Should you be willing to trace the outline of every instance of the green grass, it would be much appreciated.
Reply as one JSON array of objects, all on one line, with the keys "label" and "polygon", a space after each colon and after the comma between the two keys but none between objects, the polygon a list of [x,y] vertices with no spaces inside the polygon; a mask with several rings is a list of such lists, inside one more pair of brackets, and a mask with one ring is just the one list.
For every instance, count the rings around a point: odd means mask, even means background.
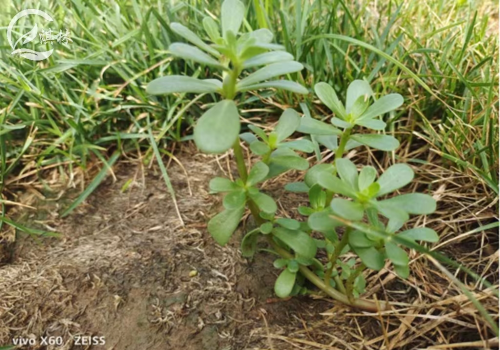
[{"label": "green grass", "polygon": [[[212,102],[210,95],[191,102],[191,96],[149,98],[143,87],[157,76],[172,74],[210,76],[210,71],[171,58],[167,50],[170,43],[179,39],[169,28],[170,22],[179,21],[205,37],[200,20],[208,14],[217,19],[220,2],[195,0],[166,2],[151,0],[71,1],[55,0],[35,1],[10,0],[12,7],[0,15],[0,168],[0,186],[5,198],[13,199],[21,181],[11,181],[20,174],[57,165],[62,173],[71,174],[77,166],[85,169],[99,161],[104,171],[119,153],[140,156],[147,161],[161,156],[157,150],[170,149],[172,142],[190,139],[192,122],[202,113],[201,105]],[[485,195],[495,197],[498,193],[498,83],[497,34],[490,22],[495,5],[487,1],[431,1],[421,4],[410,1],[379,1],[377,7],[366,1],[359,4],[343,0],[302,1],[297,0],[247,0],[248,16],[244,28],[250,29],[265,25],[275,32],[277,39],[307,67],[298,78],[309,87],[320,81],[327,81],[343,92],[353,79],[366,78],[377,92],[400,92],[405,98],[407,107],[390,120],[390,130],[406,130],[399,137],[420,138],[441,155],[447,165],[475,177],[483,186]],[[10,56],[5,29],[14,13],[26,8],[38,8],[50,13],[56,19],[53,27],[71,29],[73,42],[66,48],[55,43],[57,52],[47,60],[38,63]],[[313,94],[303,98],[284,92],[264,92],[279,105],[298,107],[301,102],[313,107]],[[265,107],[277,111],[275,106],[263,106],[252,97],[243,100],[244,109]],[[103,177],[101,172],[95,180],[89,179],[89,189],[95,188]],[[87,190],[77,200],[82,201],[91,191]],[[168,174],[163,170],[165,181],[169,185]]]}]

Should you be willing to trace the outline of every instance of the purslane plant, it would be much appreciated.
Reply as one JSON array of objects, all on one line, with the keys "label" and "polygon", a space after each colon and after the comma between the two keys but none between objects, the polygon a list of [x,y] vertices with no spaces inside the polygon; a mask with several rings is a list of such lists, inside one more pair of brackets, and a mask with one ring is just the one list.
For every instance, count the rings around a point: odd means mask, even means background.
[{"label": "purslane plant", "polygon": [[[204,18],[203,25],[212,43],[208,44],[187,28],[177,23],[171,23],[171,29],[192,44],[173,43],[168,50],[175,56],[222,70],[222,80],[210,79],[201,80],[183,76],[166,76],[153,81],[146,87],[149,94],[188,93],[218,93],[223,98],[203,114],[194,128],[194,140],[199,149],[207,153],[222,154],[232,147],[239,175],[235,181],[219,177],[212,179],[209,186],[212,193],[224,193],[223,210],[208,222],[208,231],[219,244],[224,245],[230,240],[247,208],[251,211],[257,226],[245,235],[241,243],[242,256],[254,256],[259,238],[264,238],[279,257],[273,265],[281,271],[275,283],[275,292],[280,298],[308,292],[306,279],[337,301],[366,310],[386,309],[388,305],[361,299],[366,283],[363,273],[365,269],[381,270],[389,260],[398,276],[405,278],[409,276],[408,255],[396,242],[398,238],[434,242],[439,238],[433,230],[421,227],[400,231],[412,215],[429,214],[435,211],[436,204],[433,198],[425,194],[413,193],[384,198],[413,181],[414,172],[407,164],[395,164],[378,176],[377,170],[369,165],[359,168],[343,155],[349,150],[363,145],[383,151],[394,151],[400,144],[393,136],[375,133],[354,133],[360,127],[380,131],[387,126],[379,117],[400,107],[404,103],[400,94],[390,94],[374,100],[374,94],[368,83],[362,80],[354,80],[348,87],[345,104],[340,101],[334,89],[326,83],[317,83],[314,88],[316,95],[334,114],[329,123],[313,118],[307,113],[302,117],[293,109],[285,109],[273,131],[267,133],[254,125],[248,125],[250,132],[240,133],[240,119],[235,99],[238,93],[267,88],[281,89],[307,95],[308,89],[293,81],[269,79],[299,71],[303,68],[283,47],[272,43],[273,34],[267,28],[240,34],[245,8],[239,0],[224,0],[221,10],[221,27],[210,17]],[[306,172],[303,182],[288,183],[286,190],[308,193],[309,205],[299,207],[298,212],[304,220],[298,220],[276,216],[278,206],[274,199],[262,191],[261,184],[265,181],[292,169]],[[239,139],[247,143],[252,153],[261,159],[252,165],[248,172]],[[335,160],[331,163],[320,163],[320,146],[335,152]],[[317,156],[317,163],[309,169],[309,161],[300,155],[314,152]],[[296,132],[304,135],[301,139],[287,140]],[[250,74],[239,78],[246,69]]]}]

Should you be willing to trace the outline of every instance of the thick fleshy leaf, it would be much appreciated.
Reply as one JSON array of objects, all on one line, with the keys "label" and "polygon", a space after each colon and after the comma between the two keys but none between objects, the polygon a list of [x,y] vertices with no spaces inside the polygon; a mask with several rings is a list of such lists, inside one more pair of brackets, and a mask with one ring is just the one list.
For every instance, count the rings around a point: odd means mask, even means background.
[{"label": "thick fleshy leaf", "polygon": [[241,1],[237,0],[224,0],[222,4],[221,11],[221,17],[223,36],[226,37],[227,31],[231,31],[235,34],[237,34],[240,28],[244,18],[245,12],[245,6]]},{"label": "thick fleshy leaf", "polygon": [[246,142],[246,143],[250,145],[251,144],[256,141],[258,141],[257,137],[254,134],[247,132],[240,134],[240,139],[241,139]]},{"label": "thick fleshy leaf", "polygon": [[351,114],[352,118],[356,119],[366,111],[369,105],[370,101],[368,96],[360,96],[355,102],[351,109]]},{"label": "thick fleshy leaf", "polygon": [[300,222],[297,221],[297,220],[286,218],[278,218],[276,221],[276,223],[285,228],[292,230],[299,230],[300,228]]},{"label": "thick fleshy leaf", "polygon": [[331,119],[331,123],[335,126],[345,129],[348,128],[350,128],[354,125],[350,123],[336,117],[334,117]]},{"label": "thick fleshy leaf", "polygon": [[261,28],[256,30],[249,33],[248,34],[250,38],[255,38],[256,42],[268,44],[272,42],[274,36],[272,32],[269,30],[265,28]]},{"label": "thick fleshy leaf", "polygon": [[250,146],[251,151],[255,154],[261,156],[263,156],[270,152],[270,148],[269,147],[266,143],[259,141],[254,141]]},{"label": "thick fleshy leaf", "polygon": [[285,189],[290,192],[301,193],[307,193],[309,190],[309,188],[306,183],[302,182],[293,182],[285,185]]},{"label": "thick fleshy leaf", "polygon": [[306,139],[299,139],[301,140],[296,140],[288,142],[282,143],[277,147],[284,147],[303,152],[308,153],[314,152],[314,146],[312,142]]},{"label": "thick fleshy leaf", "polygon": [[362,220],[364,213],[363,206],[359,203],[358,203],[341,198],[333,198],[330,205],[333,212],[346,219],[356,221]]},{"label": "thick fleshy leaf", "polygon": [[289,260],[287,265],[287,269],[291,272],[293,273],[297,273],[299,270],[299,266],[298,262],[294,259],[295,260]]},{"label": "thick fleshy leaf", "polygon": [[389,219],[396,221],[393,223],[391,223],[391,226],[400,226],[404,223],[409,220],[408,212],[399,207],[390,204],[385,201],[376,202],[375,206],[380,213]]},{"label": "thick fleshy leaf", "polygon": [[212,79],[203,80],[185,76],[173,75],[158,78],[150,82],[147,86],[146,91],[148,94],[155,95],[178,93],[210,93],[219,92],[222,88],[222,82]]},{"label": "thick fleshy leaf", "polygon": [[391,94],[384,96],[379,99],[366,110],[359,118],[359,120],[365,120],[373,118],[394,110],[398,108],[403,104],[404,100],[402,96],[398,94]]},{"label": "thick fleshy leaf", "polygon": [[382,196],[386,194],[390,193],[403,187],[410,183],[414,177],[414,173],[412,169],[408,165],[404,164],[394,164],[387,169],[379,178],[377,182],[380,186],[379,193],[378,191],[377,196]]},{"label": "thick fleshy leaf", "polygon": [[236,209],[226,209],[212,218],[209,222],[207,227],[209,232],[216,241],[219,244],[223,246],[227,243],[236,229],[243,215],[244,211],[244,207]]},{"label": "thick fleshy leaf", "polygon": [[240,191],[234,191],[230,192],[225,196],[223,200],[223,204],[226,209],[236,209],[241,207],[245,205],[246,199],[246,193],[242,190],[238,190]]},{"label": "thick fleshy leaf", "polygon": [[257,241],[259,236],[259,230],[255,229],[244,236],[241,243],[241,252],[243,257],[252,257],[255,253],[257,245]]},{"label": "thick fleshy leaf", "polygon": [[327,232],[335,232],[335,228],[341,225],[341,223],[330,217],[331,211],[328,209],[322,211],[311,214],[308,219],[308,225],[312,230],[324,233]]},{"label": "thick fleshy leaf", "polygon": [[387,135],[371,134],[356,134],[351,136],[351,140],[352,139],[364,145],[377,149],[384,151],[392,151],[399,147],[399,141],[395,138],[391,136]]},{"label": "thick fleshy leaf", "polygon": [[269,214],[274,214],[277,210],[277,206],[273,198],[266,194],[259,192],[255,193],[249,193],[250,198],[252,199],[259,208],[262,211]]},{"label": "thick fleshy leaf", "polygon": [[212,192],[230,192],[239,189],[239,187],[233,182],[226,178],[218,177],[217,177],[210,180],[209,187]]},{"label": "thick fleshy leaf", "polygon": [[247,127],[263,140],[267,142],[268,140],[268,138],[264,130],[263,130],[257,126],[251,124]]},{"label": "thick fleshy leaf", "polygon": [[415,228],[405,231],[402,232],[397,235],[400,237],[402,237],[416,241],[437,242],[439,239],[439,237],[435,231],[429,228],[423,227],[418,227],[420,228]]},{"label": "thick fleshy leaf", "polygon": [[203,26],[206,32],[210,38],[215,44],[220,37],[219,27],[217,24],[212,18],[207,16],[203,20]]},{"label": "thick fleshy leaf", "polygon": [[267,52],[253,57],[243,62],[243,68],[245,69],[258,66],[266,65],[279,62],[292,61],[294,57],[290,53],[282,51],[273,51],[271,52]]},{"label": "thick fleshy leaf", "polygon": [[403,210],[411,214],[417,214],[421,215],[433,213],[436,209],[436,201],[430,196],[425,194],[417,193],[411,193],[398,196],[379,202],[380,204],[387,205]]},{"label": "thick fleshy leaf", "polygon": [[277,136],[277,141],[280,142],[290,136],[296,131],[300,124],[300,118],[299,114],[295,110],[291,108],[284,111],[280,117],[277,125],[274,130]]},{"label": "thick fleshy leaf", "polygon": [[241,92],[246,91],[273,88],[289,91],[299,94],[307,94],[310,92],[306,88],[299,84],[295,82],[286,80],[275,80],[266,82],[252,85],[245,86],[237,90]]},{"label": "thick fleshy leaf", "polygon": [[356,120],[355,124],[374,130],[385,130],[386,126],[386,123],[380,120],[376,119],[362,119],[360,120]]},{"label": "thick fleshy leaf", "polygon": [[410,274],[409,267],[408,265],[394,265],[394,269],[399,276],[404,279],[408,278],[409,274]]},{"label": "thick fleshy leaf", "polygon": [[280,269],[286,266],[287,266],[289,260],[287,259],[278,259],[274,261],[273,264],[274,267]]},{"label": "thick fleshy leaf", "polygon": [[216,57],[220,57],[220,53],[216,50],[207,44],[193,32],[189,29],[181,24],[176,22],[172,22],[170,27],[174,32],[181,36],[185,39],[206,52],[210,53]]},{"label": "thick fleshy leaf", "polygon": [[259,227],[260,232],[264,234],[270,234],[273,228],[273,224],[271,222],[267,222],[263,224]]},{"label": "thick fleshy leaf", "polygon": [[366,248],[362,248],[352,247],[352,248],[366,266],[371,269],[376,270],[380,270],[384,265],[384,255],[382,254],[373,247]]},{"label": "thick fleshy leaf", "polygon": [[261,161],[259,161],[251,168],[247,181],[247,186],[252,186],[264,180],[269,172],[269,168],[266,164]]},{"label": "thick fleshy leaf", "polygon": [[376,169],[374,167],[370,166],[364,166],[361,170],[359,174],[358,182],[359,190],[362,191],[369,187],[374,181],[376,177],[377,173]]},{"label": "thick fleshy leaf", "polygon": [[373,92],[370,86],[366,81],[362,80],[354,80],[348,87],[347,91],[346,104],[346,112],[347,114],[351,113],[351,110],[357,99],[362,96],[369,97],[373,95]]},{"label": "thick fleshy leaf", "polygon": [[297,131],[308,134],[321,135],[341,135],[342,131],[338,129],[333,126],[318,120],[308,117],[302,117],[300,125]]},{"label": "thick fleshy leaf", "polygon": [[348,197],[355,198],[356,194],[354,190],[346,183],[342,180],[333,175],[326,172],[321,172],[318,176],[318,183],[324,188],[335,193],[341,194]]},{"label": "thick fleshy leaf", "polygon": [[344,107],[342,103],[339,99],[335,91],[331,86],[323,82],[319,82],[321,83],[316,84],[314,88],[316,94],[323,103],[339,117],[346,120],[347,114]]},{"label": "thick fleshy leaf", "polygon": [[349,234],[349,244],[351,247],[362,248],[367,248],[372,247],[374,246],[375,242],[367,238],[365,234],[363,232],[359,231],[354,231],[350,233]]},{"label": "thick fleshy leaf", "polygon": [[187,60],[191,60],[196,62],[226,70],[229,69],[216,60],[196,47],[187,44],[181,43],[172,43],[169,48],[170,53],[175,56]]},{"label": "thick fleshy leaf", "polygon": [[307,172],[305,178],[305,182],[310,188],[319,182],[319,175],[323,172],[325,172],[329,174],[332,174],[334,170],[335,169],[333,165],[328,163],[325,163],[321,164],[317,164],[310,168]]},{"label": "thick fleshy leaf", "polygon": [[388,257],[394,265],[404,266],[409,264],[409,260],[408,256],[405,251],[396,244],[390,241],[385,242],[386,253]]},{"label": "thick fleshy leaf", "polygon": [[294,61],[290,61],[286,62],[282,62],[271,64],[258,70],[242,80],[237,84],[237,89],[240,90],[243,88],[277,76],[283,75],[299,71],[303,69],[303,65],[298,62]]},{"label": "thick fleshy leaf", "polygon": [[338,173],[341,179],[348,184],[354,189],[357,190],[358,188],[358,171],[355,164],[347,158],[340,158],[335,161]]},{"label": "thick fleshy leaf", "polygon": [[320,185],[316,184],[310,188],[308,195],[309,195],[309,200],[311,207],[315,209],[320,208],[324,208],[326,204],[326,193],[322,188]]},{"label": "thick fleshy leaf", "polygon": [[330,150],[334,151],[338,149],[338,136],[336,135],[317,135],[316,137],[315,135],[317,142],[318,142]]},{"label": "thick fleshy leaf", "polygon": [[278,277],[275,283],[274,289],[277,296],[281,298],[286,298],[290,295],[294,286],[297,274],[289,271],[288,269],[284,269]]},{"label": "thick fleshy leaf", "polygon": [[296,230],[292,230],[279,227],[276,227],[273,231],[274,236],[282,241],[295,251],[299,255],[306,258],[314,258],[316,254],[317,248],[315,241],[307,234],[304,232]]},{"label": "thick fleshy leaf", "polygon": [[305,170],[309,169],[309,164],[307,160],[300,157],[296,155],[297,156],[289,156],[285,155],[283,156],[276,156],[271,158],[271,161],[275,164],[282,166],[288,169]]},{"label": "thick fleshy leaf", "polygon": [[202,115],[194,129],[194,140],[198,148],[205,153],[214,153],[216,154],[226,152],[234,143],[238,138],[240,127],[240,123],[238,111],[235,103],[231,100],[222,100]]}]

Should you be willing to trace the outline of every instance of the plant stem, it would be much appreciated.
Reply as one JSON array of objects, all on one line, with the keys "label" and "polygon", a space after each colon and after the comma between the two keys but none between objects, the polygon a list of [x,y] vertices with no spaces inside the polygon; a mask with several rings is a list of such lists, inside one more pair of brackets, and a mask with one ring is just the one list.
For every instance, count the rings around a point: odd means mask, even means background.
[{"label": "plant stem", "polygon": [[335,159],[343,158],[342,157],[345,150],[346,145],[350,137],[352,131],[352,127],[344,130],[344,133],[342,134],[340,142],[338,147],[335,153]]},{"label": "plant stem", "polygon": [[239,175],[243,182],[246,182],[248,177],[247,168],[245,162],[245,160],[241,146],[239,136],[234,143],[233,146],[233,150],[237,165],[237,167]]},{"label": "plant stem", "polygon": [[351,273],[346,282],[346,294],[349,299],[352,302],[354,300],[353,289],[354,282],[357,277],[363,272],[366,267],[364,263],[361,263],[355,270],[355,271]]},{"label": "plant stem", "polygon": [[329,260],[330,262],[330,266],[325,273],[324,279],[324,283],[325,285],[329,285],[331,276],[337,260],[339,257],[344,247],[347,245],[348,241],[348,236],[351,230],[351,228],[347,227],[340,241],[337,245]]},{"label": "plant stem", "polygon": [[[365,311],[376,312],[390,309],[390,304],[381,301],[377,302],[361,299],[357,299],[351,302],[346,295],[343,294],[326,284],[313,272],[308,268],[306,266],[300,265],[299,270],[302,274],[307,279],[326,294],[336,300],[342,303]],[[273,241],[272,237],[268,235],[267,238],[268,242],[277,253],[284,259],[293,259],[293,255],[288,252]]]}]

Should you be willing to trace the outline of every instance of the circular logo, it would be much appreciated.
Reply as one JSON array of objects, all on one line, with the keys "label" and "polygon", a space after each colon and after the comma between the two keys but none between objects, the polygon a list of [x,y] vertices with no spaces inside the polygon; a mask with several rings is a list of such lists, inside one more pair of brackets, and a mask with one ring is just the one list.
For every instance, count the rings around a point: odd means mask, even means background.
[{"label": "circular logo", "polygon": [[35,39],[38,33],[38,28],[37,23],[30,32],[24,35],[18,40],[14,43],[12,39],[12,30],[14,26],[20,18],[30,15],[37,15],[42,17],[48,21],[53,21],[52,17],[46,13],[40,10],[34,9],[28,9],[22,11],[15,15],[9,24],[7,31],[7,38],[10,45],[14,51],[10,54],[14,55],[18,55],[24,58],[35,61],[39,61],[43,60],[47,58],[52,54],[54,50],[52,49],[48,51],[40,52],[35,51],[28,49],[16,49],[18,44],[22,45],[32,41]]}]

